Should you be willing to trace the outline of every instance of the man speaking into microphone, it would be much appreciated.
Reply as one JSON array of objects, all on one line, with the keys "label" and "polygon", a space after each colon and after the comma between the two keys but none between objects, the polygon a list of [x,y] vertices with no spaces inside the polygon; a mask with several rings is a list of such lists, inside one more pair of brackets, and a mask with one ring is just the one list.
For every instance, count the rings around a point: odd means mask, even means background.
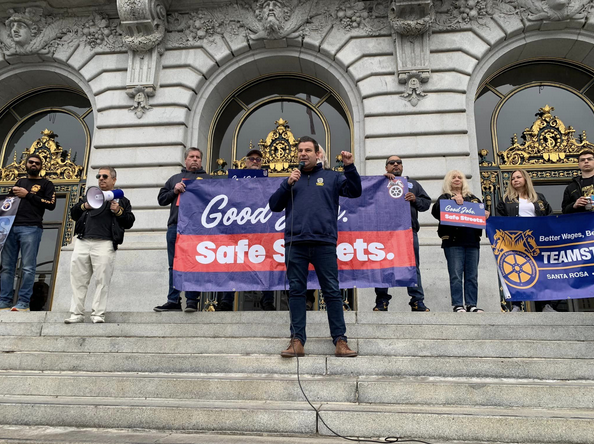
[{"label": "man speaking into microphone", "polygon": [[291,323],[291,341],[287,349],[281,352],[282,357],[304,356],[304,345],[306,341],[306,294],[309,263],[314,266],[326,304],[331,336],[336,347],[335,357],[354,357],[358,354],[348,347],[342,297],[339,288],[336,248],[337,240],[337,221],[339,205],[339,196],[354,198],[361,196],[362,192],[361,179],[353,163],[353,153],[343,151],[344,175],[331,170],[324,170],[321,164],[317,163],[318,144],[313,138],[305,136],[300,138],[297,148],[300,165],[269,199],[270,211],[279,212],[285,209],[285,261],[289,286],[289,303]]}]

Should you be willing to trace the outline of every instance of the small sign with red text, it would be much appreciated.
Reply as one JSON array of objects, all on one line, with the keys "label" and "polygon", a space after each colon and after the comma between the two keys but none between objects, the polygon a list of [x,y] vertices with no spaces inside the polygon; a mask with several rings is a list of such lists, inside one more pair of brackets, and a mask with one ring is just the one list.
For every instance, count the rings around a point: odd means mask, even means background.
[{"label": "small sign with red text", "polygon": [[483,203],[479,203],[465,202],[461,205],[457,204],[455,200],[440,200],[440,223],[446,225],[484,229],[486,225],[485,207]]}]

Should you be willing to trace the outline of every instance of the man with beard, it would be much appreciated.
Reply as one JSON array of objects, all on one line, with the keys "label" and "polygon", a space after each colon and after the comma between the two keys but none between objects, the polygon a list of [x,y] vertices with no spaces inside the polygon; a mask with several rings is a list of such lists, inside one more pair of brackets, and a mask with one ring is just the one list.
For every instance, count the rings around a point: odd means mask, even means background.
[{"label": "man with beard", "polygon": [[[29,311],[30,300],[33,290],[37,260],[37,255],[43,231],[43,216],[46,210],[54,210],[56,203],[55,189],[52,182],[44,178],[39,177],[42,169],[42,158],[37,154],[32,154],[27,157],[26,164],[27,177],[19,179],[9,194],[19,197],[20,201],[13,225],[10,231],[1,254],[2,267],[0,289],[0,310]],[[19,291],[17,304],[13,306],[13,291],[15,270],[19,253],[21,254],[22,272],[21,286]]]},{"label": "man with beard", "polygon": [[[154,311],[158,312],[169,311],[182,311],[180,295],[181,291],[173,287],[173,265],[175,253],[175,244],[177,236],[178,208],[177,202],[179,195],[185,191],[186,186],[183,180],[190,180],[203,179],[199,176],[205,176],[206,172],[202,167],[202,159],[203,155],[200,149],[192,147],[187,149],[185,155],[185,168],[179,173],[171,177],[166,183],[164,187],[160,189],[158,196],[159,205],[164,206],[171,205],[166,237],[168,258],[169,274],[169,288],[166,303],[160,306],[155,307]],[[200,296],[200,292],[191,291],[185,291],[186,307],[185,312],[196,312],[198,307],[198,301]]]}]

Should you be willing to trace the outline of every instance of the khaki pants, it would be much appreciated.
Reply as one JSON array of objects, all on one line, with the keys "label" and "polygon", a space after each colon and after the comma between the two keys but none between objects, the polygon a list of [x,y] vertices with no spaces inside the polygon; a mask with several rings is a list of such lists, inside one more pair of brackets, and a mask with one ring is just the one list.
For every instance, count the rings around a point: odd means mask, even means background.
[{"label": "khaki pants", "polygon": [[86,295],[92,274],[95,275],[96,288],[92,304],[92,316],[103,317],[106,309],[110,283],[113,271],[115,258],[115,252],[112,241],[105,240],[83,239],[76,239],[75,246],[71,262],[71,271],[70,275],[73,294],[70,311],[75,316],[83,316]]}]

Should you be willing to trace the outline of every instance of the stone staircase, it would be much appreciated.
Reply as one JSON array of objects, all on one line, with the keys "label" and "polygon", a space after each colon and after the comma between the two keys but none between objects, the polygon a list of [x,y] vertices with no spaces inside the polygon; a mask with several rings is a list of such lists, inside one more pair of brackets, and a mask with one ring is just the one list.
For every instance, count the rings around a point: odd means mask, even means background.
[{"label": "stone staircase", "polygon": [[[325,313],[308,312],[307,356],[298,360],[303,389],[328,426],[342,435],[368,437],[400,436],[434,442],[446,440],[518,443],[594,443],[594,313],[527,313],[497,314],[345,312],[350,347],[359,351],[358,359],[334,358]],[[0,311],[0,425],[168,430],[242,434],[278,434],[294,436],[332,435],[304,399],[296,380],[297,360],[280,358],[279,353],[287,344],[288,316],[287,312],[108,313],[105,324],[63,324],[65,313],[17,313]]]}]

